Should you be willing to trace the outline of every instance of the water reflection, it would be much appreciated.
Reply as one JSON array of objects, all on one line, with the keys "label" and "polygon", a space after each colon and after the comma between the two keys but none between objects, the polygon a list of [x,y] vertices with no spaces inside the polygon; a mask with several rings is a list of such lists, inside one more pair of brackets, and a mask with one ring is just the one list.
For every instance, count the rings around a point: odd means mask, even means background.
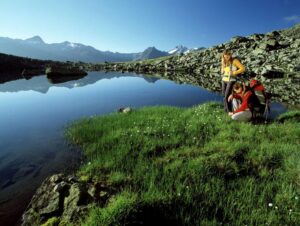
[{"label": "water reflection", "polygon": [[124,77],[124,76],[129,77],[137,77],[142,78],[149,83],[153,83],[160,79],[155,77],[147,76],[142,76],[135,74],[127,74],[125,75],[121,73],[116,73],[94,72],[90,72],[87,76],[71,77],[55,78],[47,77],[46,79],[45,75],[32,77],[28,83],[28,79],[19,79],[14,81],[8,82],[2,85],[0,83],[0,92],[9,92],[30,91],[34,91],[42,93],[47,93],[50,88],[55,86],[58,87],[64,87],[72,89],[78,87],[82,87],[93,84],[103,79],[110,79]]},{"label": "water reflection", "polygon": [[55,76],[47,75],[48,82],[52,84],[56,84],[63,83],[74,80],[78,80],[86,76],[87,75],[81,75],[65,76]]}]

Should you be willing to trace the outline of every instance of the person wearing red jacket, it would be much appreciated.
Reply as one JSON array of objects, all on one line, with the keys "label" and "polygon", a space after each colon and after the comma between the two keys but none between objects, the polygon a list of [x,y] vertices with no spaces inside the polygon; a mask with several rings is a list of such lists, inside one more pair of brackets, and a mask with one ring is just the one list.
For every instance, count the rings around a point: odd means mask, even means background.
[{"label": "person wearing red jacket", "polygon": [[228,102],[232,100],[232,105],[233,111],[228,113],[228,114],[233,120],[244,121],[250,121],[252,117],[252,113],[250,108],[249,106],[249,102],[250,98],[253,94],[251,90],[247,90],[245,86],[239,83],[235,83],[233,87],[233,94],[231,94],[228,98]]}]

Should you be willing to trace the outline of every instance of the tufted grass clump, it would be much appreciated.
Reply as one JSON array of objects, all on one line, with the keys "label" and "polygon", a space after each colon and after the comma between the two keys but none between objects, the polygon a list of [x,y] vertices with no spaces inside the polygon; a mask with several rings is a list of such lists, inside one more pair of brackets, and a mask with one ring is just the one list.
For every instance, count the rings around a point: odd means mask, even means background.
[{"label": "tufted grass clump", "polygon": [[115,113],[110,115],[84,119],[71,125],[67,132],[68,139],[82,148],[87,159],[87,163],[80,168],[78,175],[100,181],[104,181],[120,188],[118,193],[104,208],[96,207],[90,211],[88,216],[81,221],[83,225],[154,225],[162,222],[166,225],[297,225],[300,221],[300,150],[299,146],[300,131],[299,120],[294,120],[297,113],[293,112],[292,117],[283,116],[284,120],[263,125],[237,122],[231,120],[223,111],[221,105],[214,103],[209,103],[190,108],[158,107],[149,107],[140,109],[127,114],[119,114]]}]

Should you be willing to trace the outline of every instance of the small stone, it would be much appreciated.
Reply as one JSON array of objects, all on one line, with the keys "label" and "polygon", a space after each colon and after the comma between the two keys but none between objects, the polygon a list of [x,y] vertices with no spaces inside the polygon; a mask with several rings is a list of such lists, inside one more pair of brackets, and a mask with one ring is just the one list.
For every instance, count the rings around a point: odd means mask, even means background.
[{"label": "small stone", "polygon": [[129,107],[124,107],[126,108],[120,108],[118,111],[118,112],[127,114],[128,113],[132,111],[133,110]]},{"label": "small stone", "polygon": [[109,193],[105,191],[101,191],[99,195],[101,198],[106,197],[108,194]]}]

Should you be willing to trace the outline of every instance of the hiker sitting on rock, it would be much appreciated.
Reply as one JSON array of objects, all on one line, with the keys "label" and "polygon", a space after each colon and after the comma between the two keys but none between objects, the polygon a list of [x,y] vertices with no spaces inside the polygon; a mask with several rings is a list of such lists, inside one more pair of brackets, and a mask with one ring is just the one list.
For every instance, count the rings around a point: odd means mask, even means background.
[{"label": "hiker sitting on rock", "polygon": [[252,117],[251,104],[251,96],[253,96],[253,92],[249,89],[243,84],[239,83],[235,83],[233,86],[233,93],[229,96],[227,100],[228,102],[232,101],[232,104],[233,112],[229,112],[228,114],[233,120],[246,121],[250,121]]},{"label": "hiker sitting on rock", "polygon": [[245,66],[241,64],[241,62],[237,59],[232,57],[231,51],[227,50],[225,50],[222,55],[221,62],[221,73],[223,77],[222,80],[222,93],[224,96],[224,109],[227,113],[231,111],[230,106],[228,100],[229,95],[232,93],[232,88],[234,84],[236,81],[236,76],[245,72]]}]

